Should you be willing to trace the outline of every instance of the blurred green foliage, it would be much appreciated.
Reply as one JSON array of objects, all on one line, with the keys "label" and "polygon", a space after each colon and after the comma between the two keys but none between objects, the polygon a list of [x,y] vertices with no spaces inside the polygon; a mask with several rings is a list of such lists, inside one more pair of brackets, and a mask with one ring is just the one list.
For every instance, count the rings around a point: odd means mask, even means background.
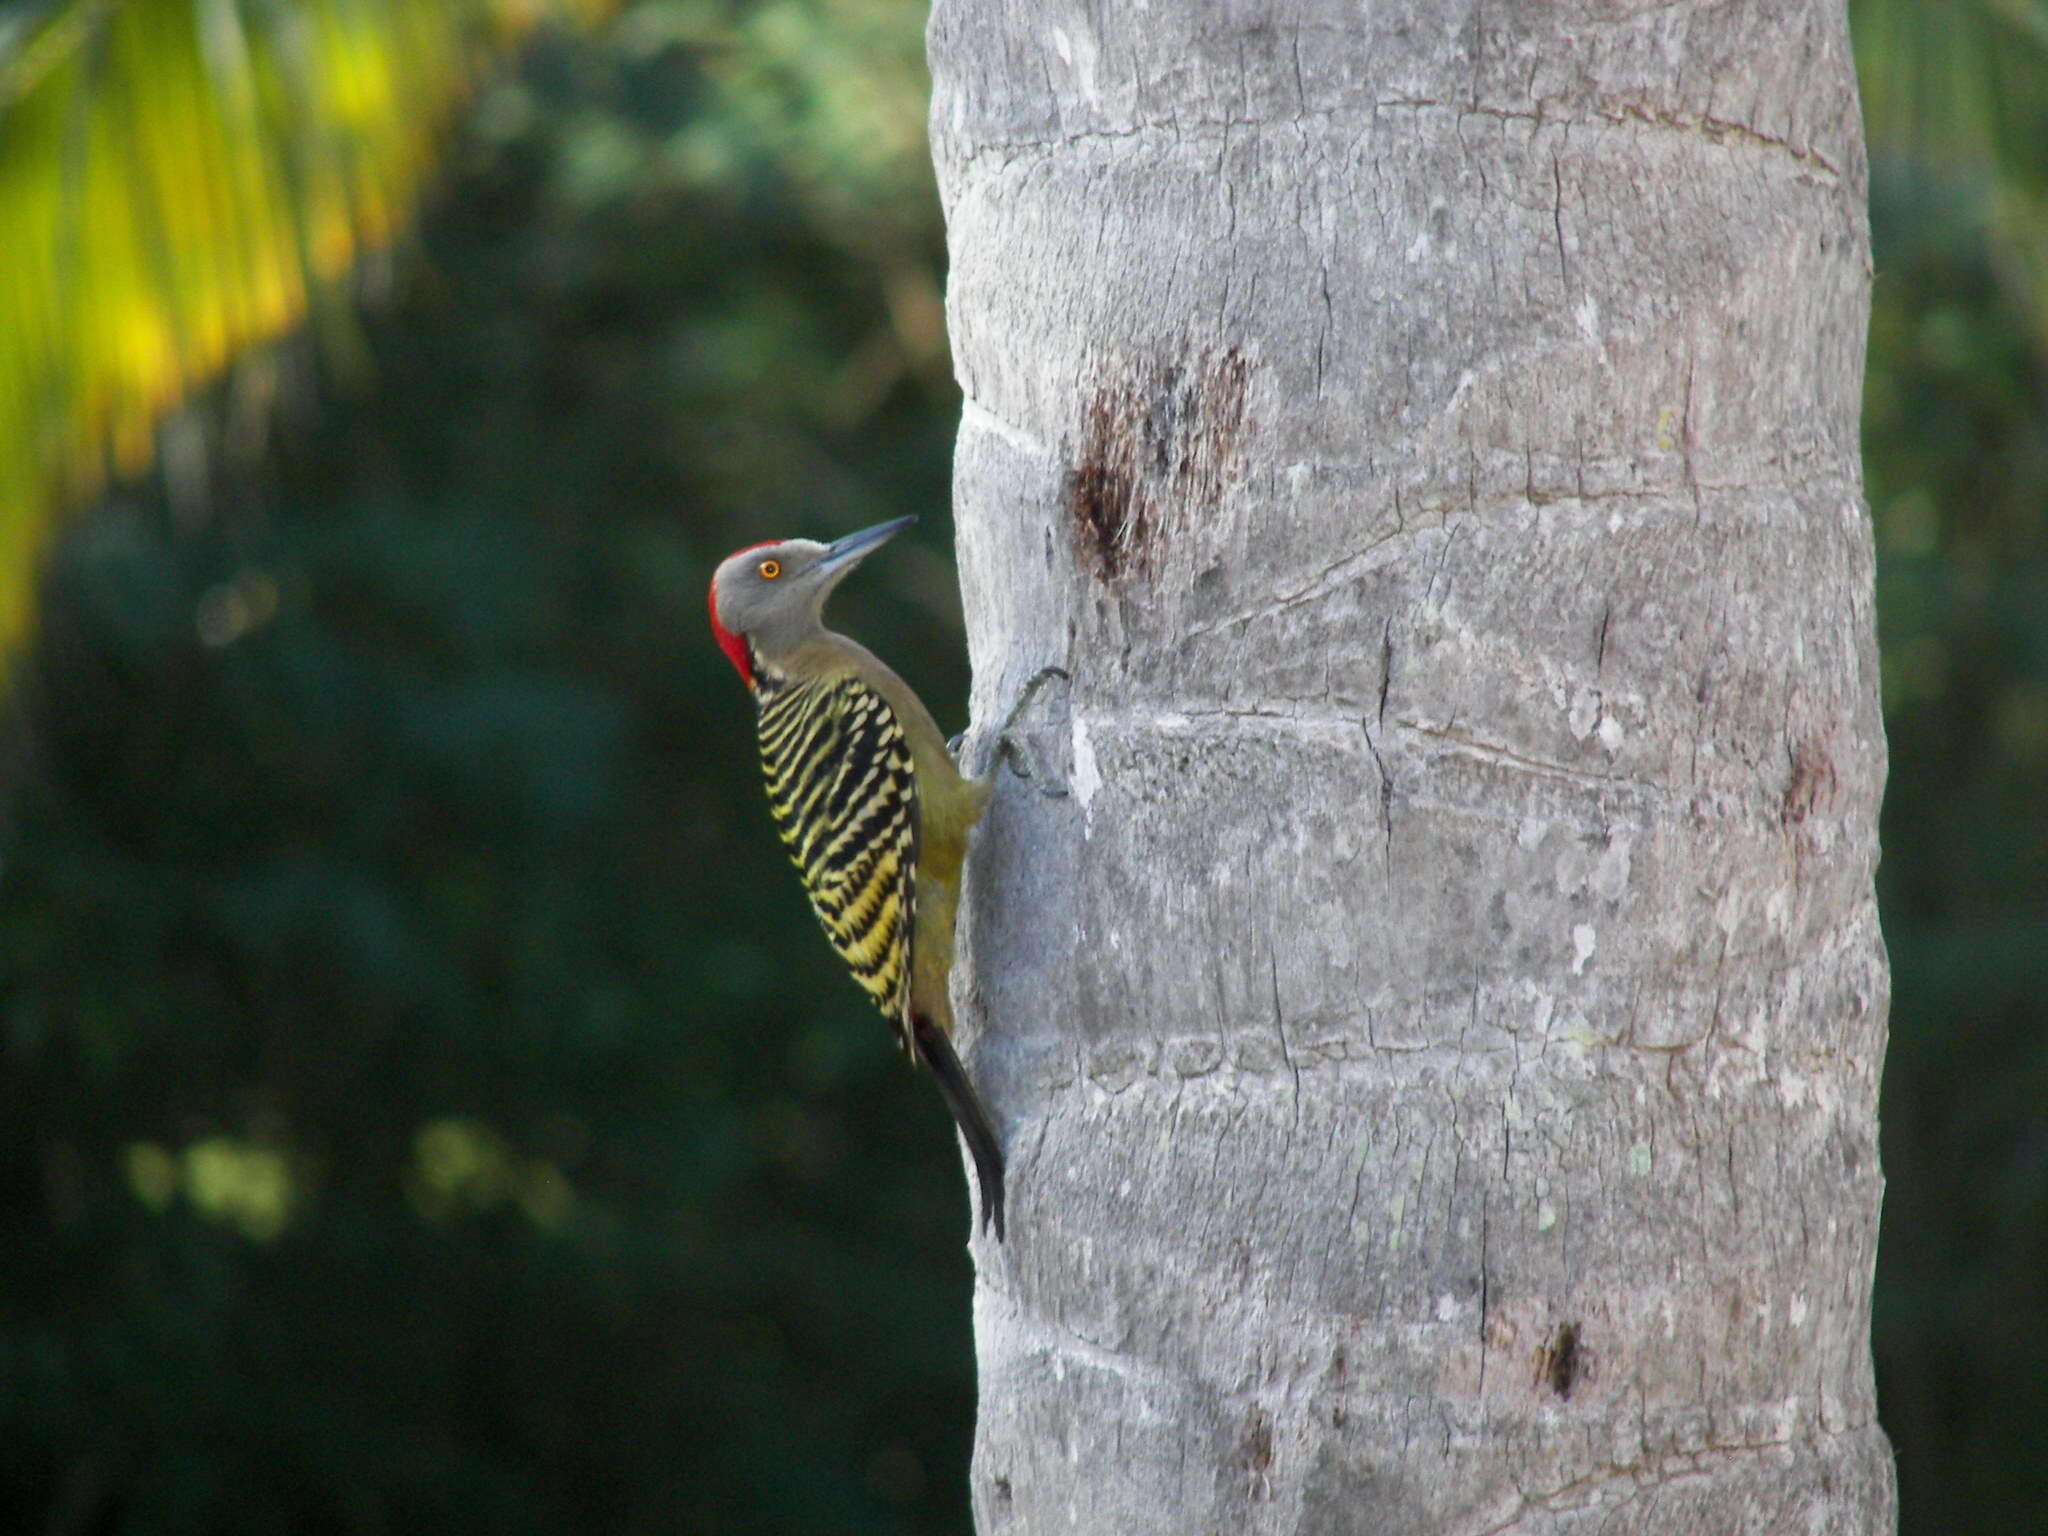
[{"label": "blurred green foliage", "polygon": [[1881,1112],[1887,1199],[1879,1256],[1875,1327],[1881,1412],[1896,1447],[1905,1536],[1995,1536],[2048,1530],[2048,1462],[2038,1452],[2048,1428],[2048,2],[1992,0],[1953,6],[1914,0],[1853,0],[1852,13],[1873,155],[1872,207],[1876,273],[1865,418],[1866,481],[1880,542],[1879,611],[1891,777],[1882,823],[1881,907],[1894,970],[1892,1033]]},{"label": "blurred green foliage", "polygon": [[2048,1428],[2048,331],[2007,268],[1980,188],[1907,162],[1880,163],[1874,195],[1878,274],[1865,428],[1868,489],[1880,536],[1879,607],[1892,772],[1882,824],[1881,904],[1894,970],[1892,1033],[1881,1112],[1887,1193],[1879,1259],[1876,1327],[1882,1412],[1896,1445],[1906,1533],[1981,1536],[2048,1530],[2048,1463],[2037,1453]]},{"label": "blurred green foliage", "polygon": [[172,474],[119,493],[64,542],[43,589],[41,637],[20,690],[24,717],[0,920],[0,1529],[153,1533],[958,1531],[972,1413],[964,1184],[945,1115],[823,946],[765,817],[745,695],[705,631],[704,581],[727,547],[789,532],[833,533],[915,509],[928,525],[843,593],[838,610],[957,717],[965,674],[944,537],[952,420],[937,296],[942,250],[923,153],[918,14],[903,5],[849,31],[809,4],[721,15],[681,3],[639,7],[595,40],[548,37],[516,75],[482,94],[442,191],[350,355],[370,387],[337,387],[318,348],[287,348],[264,362],[282,405],[259,451],[242,449],[239,391],[201,401],[202,483]]},{"label": "blurred green foliage", "polygon": [[[938,295],[944,253],[923,145],[922,7],[905,0],[641,0],[594,36],[544,35],[515,75],[483,89],[383,302],[252,360],[159,432],[159,472],[109,497],[58,550],[13,718],[11,821],[0,899],[0,1529],[62,1533],[961,1532],[972,1401],[965,1191],[945,1119],[818,939],[761,808],[745,697],[704,634],[703,585],[718,556],[753,538],[843,531],[908,509],[927,521],[836,600],[845,624],[890,653],[954,722],[964,682],[944,517],[954,416]],[[1877,1332],[1883,1412],[1897,1443],[1906,1536],[2048,1531],[2048,1030],[2048,318],[2035,250],[2048,249],[2048,62],[2029,39],[2039,4],[1856,0],[1873,142],[1877,274],[1867,424],[1893,766],[1880,890],[1896,969]]]},{"label": "blurred green foliage", "polygon": [[2002,284],[2030,310],[2036,336],[2048,311],[2048,117],[2048,0],[1962,0],[1949,4],[1922,0],[1850,0],[1867,134],[1879,157],[1904,161],[1968,188],[1973,217],[1984,222],[1999,259]]}]

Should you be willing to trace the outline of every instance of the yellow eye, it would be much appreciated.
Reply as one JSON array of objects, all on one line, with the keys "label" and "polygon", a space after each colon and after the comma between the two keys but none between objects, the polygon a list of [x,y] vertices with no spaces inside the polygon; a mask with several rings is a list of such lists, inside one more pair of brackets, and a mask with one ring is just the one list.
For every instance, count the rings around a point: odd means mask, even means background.
[{"label": "yellow eye", "polygon": [[759,574],[763,579],[772,580],[778,578],[781,573],[781,567],[779,562],[772,559],[760,561],[757,569]]}]

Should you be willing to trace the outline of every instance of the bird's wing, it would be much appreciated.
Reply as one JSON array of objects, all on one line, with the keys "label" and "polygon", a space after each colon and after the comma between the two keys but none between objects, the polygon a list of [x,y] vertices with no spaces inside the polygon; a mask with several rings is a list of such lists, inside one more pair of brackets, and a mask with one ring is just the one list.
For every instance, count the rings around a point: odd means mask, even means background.
[{"label": "bird's wing", "polygon": [[899,720],[882,694],[854,675],[839,675],[791,685],[761,700],[759,736],[771,812],[826,934],[859,983],[898,1032],[901,1045],[913,1053],[906,1008],[910,978],[918,817],[912,754]]}]

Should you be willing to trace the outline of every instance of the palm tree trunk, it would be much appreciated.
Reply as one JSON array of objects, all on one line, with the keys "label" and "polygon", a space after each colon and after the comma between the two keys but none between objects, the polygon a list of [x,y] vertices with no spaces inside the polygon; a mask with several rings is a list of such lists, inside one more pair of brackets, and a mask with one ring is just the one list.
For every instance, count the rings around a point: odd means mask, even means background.
[{"label": "palm tree trunk", "polygon": [[1300,0],[1113,5],[939,0],[931,26],[934,143],[950,229],[953,341],[966,403],[955,490],[980,720],[1042,662],[1072,668],[1070,712],[1041,717],[1040,746],[1074,785],[1064,803],[1005,788],[972,866],[962,1016],[1012,1160],[1010,1241],[978,1246],[981,1409],[972,1494],[984,1533],[1884,1532],[1893,1520],[1889,1448],[1875,1420],[1866,1334],[1879,1191],[1874,1112],[1888,992],[1872,886],[1883,757],[1857,432],[1868,272],[1861,134],[1839,3],[1489,6],[1469,0],[1364,7]]}]

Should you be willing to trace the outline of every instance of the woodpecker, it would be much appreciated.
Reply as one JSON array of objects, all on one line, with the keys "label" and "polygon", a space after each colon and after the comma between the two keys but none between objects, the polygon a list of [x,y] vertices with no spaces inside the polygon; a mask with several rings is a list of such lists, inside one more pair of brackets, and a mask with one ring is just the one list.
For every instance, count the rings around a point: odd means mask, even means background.
[{"label": "woodpecker", "polygon": [[993,793],[995,762],[1005,760],[1048,795],[1066,792],[1042,781],[1024,744],[1009,731],[1040,685],[1063,671],[1048,667],[1032,678],[997,732],[991,760],[980,775],[964,775],[926,706],[897,674],[860,644],[825,628],[820,614],[830,592],[862,560],[917,519],[903,516],[825,544],[799,538],[752,545],[728,557],[714,573],[708,597],[712,632],[756,702],[758,739],[771,814],[829,941],[890,1025],[907,1057],[928,1066],[972,1156],[980,1187],[982,1228],[1004,1238],[1004,1164],[993,1127],[950,1041],[953,1022],[948,990],[958,892],[970,833]]}]

